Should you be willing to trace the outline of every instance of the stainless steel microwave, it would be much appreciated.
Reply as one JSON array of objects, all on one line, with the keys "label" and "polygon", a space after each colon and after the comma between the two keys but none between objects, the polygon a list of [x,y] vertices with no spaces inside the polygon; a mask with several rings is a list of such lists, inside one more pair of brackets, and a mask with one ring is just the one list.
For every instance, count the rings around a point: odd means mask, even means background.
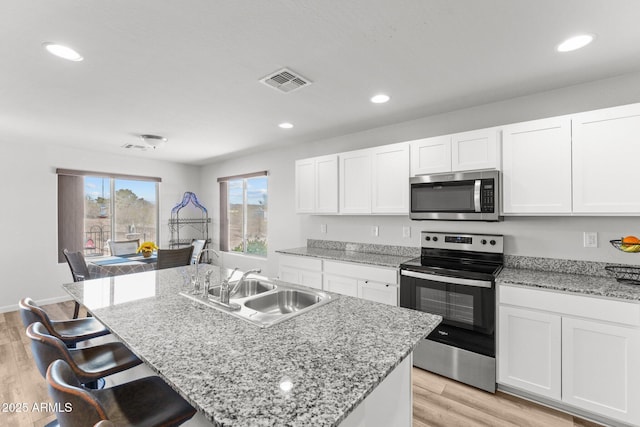
[{"label": "stainless steel microwave", "polygon": [[495,170],[482,170],[479,171],[423,175],[410,178],[410,218],[416,220],[458,220],[501,221],[500,210],[499,171]]}]

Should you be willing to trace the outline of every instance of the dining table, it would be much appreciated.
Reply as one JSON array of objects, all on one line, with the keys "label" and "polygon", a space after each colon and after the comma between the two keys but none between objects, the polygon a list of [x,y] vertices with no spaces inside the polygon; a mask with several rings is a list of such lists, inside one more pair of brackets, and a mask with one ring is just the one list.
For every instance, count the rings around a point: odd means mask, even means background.
[{"label": "dining table", "polygon": [[109,277],[155,270],[157,267],[157,253],[155,252],[149,257],[145,257],[141,254],[134,253],[132,254],[122,254],[117,256],[109,255],[86,257],[85,259],[91,278],[100,278]]}]

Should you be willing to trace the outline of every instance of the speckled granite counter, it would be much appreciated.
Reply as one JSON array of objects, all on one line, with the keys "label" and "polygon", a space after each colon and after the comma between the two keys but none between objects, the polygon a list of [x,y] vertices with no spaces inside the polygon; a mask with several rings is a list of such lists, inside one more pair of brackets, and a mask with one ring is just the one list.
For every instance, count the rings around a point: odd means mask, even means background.
[{"label": "speckled granite counter", "polygon": [[544,258],[505,256],[505,267],[496,280],[496,284],[515,285],[548,289],[611,298],[640,301],[640,285],[632,285],[619,283],[604,270],[605,263],[565,260],[559,260]]},{"label": "speckled granite counter", "polygon": [[397,268],[404,262],[414,258],[420,256],[420,248],[416,248],[397,246],[355,243],[332,241],[317,240],[309,239],[306,247],[278,250],[275,252],[284,254],[319,258],[333,260],[367,264],[386,267]]},{"label": "speckled granite counter", "polygon": [[[189,290],[191,267],[175,268],[68,284],[63,287],[108,327],[156,372],[214,423],[226,426],[336,426],[381,383],[383,379],[411,353],[421,339],[439,323],[441,317],[336,294],[331,302],[285,322],[263,329],[180,296],[178,292]],[[293,388],[286,393],[278,387],[284,378],[292,380]],[[206,266],[215,270],[213,277],[217,281],[217,268]]]}]

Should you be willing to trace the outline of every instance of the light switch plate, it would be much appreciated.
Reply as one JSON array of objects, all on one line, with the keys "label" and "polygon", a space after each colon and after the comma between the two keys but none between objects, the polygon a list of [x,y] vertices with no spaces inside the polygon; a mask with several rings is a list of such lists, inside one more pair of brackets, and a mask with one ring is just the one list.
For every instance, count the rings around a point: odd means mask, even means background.
[{"label": "light switch plate", "polygon": [[372,226],[372,236],[378,237],[379,235],[379,230],[378,226]]},{"label": "light switch plate", "polygon": [[407,238],[411,237],[411,227],[409,226],[403,226],[402,230],[402,234],[403,238]]}]

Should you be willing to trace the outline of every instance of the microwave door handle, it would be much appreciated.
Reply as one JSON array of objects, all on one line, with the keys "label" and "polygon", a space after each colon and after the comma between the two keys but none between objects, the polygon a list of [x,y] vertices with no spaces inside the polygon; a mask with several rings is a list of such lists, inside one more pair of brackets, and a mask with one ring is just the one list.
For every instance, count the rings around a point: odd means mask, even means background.
[{"label": "microwave door handle", "polygon": [[474,202],[475,212],[481,212],[481,180],[477,179],[474,184]]}]

